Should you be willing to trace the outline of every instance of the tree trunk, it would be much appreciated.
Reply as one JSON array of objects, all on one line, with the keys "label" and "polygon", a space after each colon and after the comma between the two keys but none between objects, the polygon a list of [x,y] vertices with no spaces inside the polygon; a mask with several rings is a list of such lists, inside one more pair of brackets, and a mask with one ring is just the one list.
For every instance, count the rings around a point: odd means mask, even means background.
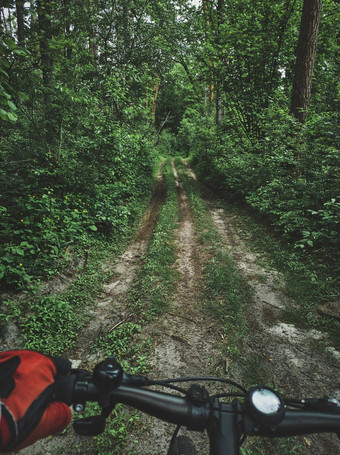
[{"label": "tree trunk", "polygon": [[3,12],[3,8],[0,7],[0,37],[2,40],[2,35],[3,35],[5,31],[4,16]]},{"label": "tree trunk", "polygon": [[35,25],[36,20],[34,12],[35,9],[34,0],[30,0],[30,7],[31,11],[30,20],[30,27],[32,30],[34,23]]},{"label": "tree trunk", "polygon": [[304,123],[306,119],[310,99],[312,78],[316,49],[317,39],[321,14],[322,0],[304,0],[302,14],[298,43],[296,53],[296,61],[290,111],[300,123]]},{"label": "tree trunk", "polygon": [[[210,78],[209,85],[209,97],[210,105],[212,105],[214,98],[214,78],[213,65],[209,57],[208,58],[208,62]],[[208,0],[202,0],[203,12],[206,24],[207,29],[205,39],[207,42],[209,38],[209,33],[208,31],[210,27],[211,21],[211,16],[209,12],[208,4]]]},{"label": "tree trunk", "polygon": [[24,0],[16,0],[16,4],[17,24],[17,34],[18,42],[22,47],[24,44],[25,35],[24,24]]},{"label": "tree trunk", "polygon": [[9,33],[8,30],[7,20],[6,17],[3,7],[0,7],[0,27],[2,35],[3,33],[7,34]]},{"label": "tree trunk", "polygon": [[[221,78],[218,70],[215,76],[216,86],[216,117],[215,121],[217,125],[221,125],[223,122],[223,109],[221,101]],[[217,9],[217,43],[218,47],[221,43],[220,34],[220,27],[223,21],[223,12],[224,0],[218,0]]]},{"label": "tree trunk", "polygon": [[156,113],[157,101],[159,90],[159,82],[157,79],[154,83],[153,90],[154,96],[153,94],[152,105],[152,124],[155,125],[156,119]]},{"label": "tree trunk", "polygon": [[[45,88],[47,88],[51,85],[54,63],[51,53],[49,45],[50,41],[52,38],[52,31],[51,18],[52,12],[50,3],[43,0],[37,0],[38,21],[40,33],[40,44],[41,64],[41,68],[43,76],[43,83]],[[49,100],[49,96],[45,92],[44,99],[45,104],[48,104]]]},{"label": "tree trunk", "polygon": [[[269,92],[271,95],[273,87],[275,87],[275,80],[277,76],[279,65],[279,61],[281,50],[284,41],[284,37],[290,19],[293,13],[297,0],[287,0],[286,4],[284,8],[285,14],[284,12],[280,22],[279,33],[277,42],[277,46],[275,54],[273,55],[272,66],[269,78],[269,88],[270,86]],[[268,107],[268,99],[266,105]]]},{"label": "tree trunk", "polygon": [[[90,19],[89,30],[89,48],[91,55],[92,53],[94,65],[96,65],[98,56],[96,40],[96,36],[95,29],[94,25],[91,23],[91,19]],[[93,0],[89,0],[89,2],[90,18],[92,18],[94,13],[93,12]]]},{"label": "tree trunk", "polygon": [[200,101],[200,97],[197,90],[197,82],[193,77],[189,68],[183,57],[184,56],[180,56],[178,60],[178,64],[179,62],[183,67],[185,71],[193,89],[197,99],[197,103],[198,102]]},{"label": "tree trunk", "polygon": [[[64,23],[64,33],[66,40],[70,40],[71,30],[71,26],[70,11],[71,7],[70,0],[62,0],[63,12],[65,22]],[[68,60],[71,60],[72,56],[72,47],[68,44],[67,43],[65,51],[65,55]]]},{"label": "tree trunk", "polygon": [[40,35],[41,68],[43,81],[43,91],[44,95],[43,99],[46,125],[46,140],[49,145],[53,145],[56,138],[56,130],[54,124],[54,116],[53,107],[51,101],[50,91],[52,87],[54,63],[50,47],[50,42],[53,36],[51,19],[52,15],[52,8],[50,0],[37,0],[38,23],[39,27]]}]

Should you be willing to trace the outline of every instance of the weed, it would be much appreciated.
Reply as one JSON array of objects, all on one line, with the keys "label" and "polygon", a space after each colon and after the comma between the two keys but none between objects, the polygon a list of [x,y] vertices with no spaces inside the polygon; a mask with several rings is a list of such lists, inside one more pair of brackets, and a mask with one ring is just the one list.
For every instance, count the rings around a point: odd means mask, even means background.
[{"label": "weed", "polygon": [[[23,342],[22,348],[35,349],[50,355],[60,355],[72,346],[79,331],[86,322],[88,317],[85,313],[85,309],[96,302],[96,298],[108,276],[102,270],[102,262],[111,260],[124,249],[133,234],[134,230],[132,229],[128,232],[119,232],[116,236],[108,238],[101,234],[96,237],[82,236],[74,249],[73,254],[79,257],[83,256],[85,251],[87,258],[82,268],[74,272],[74,280],[68,288],[56,295],[43,293],[37,282],[31,284],[30,288],[25,290],[25,299],[10,298],[6,300],[5,305],[11,318],[19,325]],[[135,225],[145,205],[145,199],[139,205],[135,212],[136,216]],[[1,317],[3,335],[9,316]]]},{"label": "weed", "polygon": [[6,331],[7,325],[11,316],[7,314],[1,313],[0,314],[0,338],[4,335]]},{"label": "weed", "polygon": [[138,413],[135,411],[129,411],[121,405],[117,405],[107,421],[105,430],[101,435],[94,438],[94,442],[98,455],[106,455],[114,453],[118,455],[126,453],[123,449],[127,442],[128,442],[131,428],[135,425],[138,420]]},{"label": "weed", "polygon": [[147,366],[147,357],[146,355],[150,347],[150,339],[142,340],[138,335],[142,329],[141,325],[130,322],[126,322],[117,328],[112,332],[101,337],[93,347],[93,352],[100,353],[102,357],[104,357],[112,355],[116,357],[124,369],[134,374],[139,374],[145,371]]},{"label": "weed", "polygon": [[248,438],[243,446],[240,450],[241,455],[263,455],[267,454],[274,455],[278,454],[283,455],[299,455],[301,452],[302,445],[293,438],[286,438],[283,440],[279,440],[259,438]]},{"label": "weed", "polygon": [[264,384],[271,385],[273,382],[272,367],[269,360],[264,359],[263,356],[252,353],[251,355],[243,356],[240,361],[242,368],[243,376],[245,381],[243,385],[246,387],[260,384]]}]

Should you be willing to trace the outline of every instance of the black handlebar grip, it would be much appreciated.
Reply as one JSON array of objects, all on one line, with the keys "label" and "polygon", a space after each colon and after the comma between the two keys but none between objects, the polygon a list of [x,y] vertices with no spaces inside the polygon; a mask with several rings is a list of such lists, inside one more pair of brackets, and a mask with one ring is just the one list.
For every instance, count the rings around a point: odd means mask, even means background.
[{"label": "black handlebar grip", "polygon": [[66,376],[63,376],[57,379],[55,383],[54,395],[53,400],[63,402],[70,406],[70,405],[74,404],[73,403],[75,384],[77,377],[76,375],[70,375]]}]

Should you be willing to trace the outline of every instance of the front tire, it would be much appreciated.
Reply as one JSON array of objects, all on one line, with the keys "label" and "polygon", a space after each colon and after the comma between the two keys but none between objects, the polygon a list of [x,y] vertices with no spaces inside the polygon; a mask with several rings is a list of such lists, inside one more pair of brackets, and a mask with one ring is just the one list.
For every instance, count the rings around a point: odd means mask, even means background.
[{"label": "front tire", "polygon": [[173,444],[169,453],[169,455],[197,455],[197,452],[195,446],[193,442],[189,437],[185,436],[180,436],[175,439],[175,440]]}]

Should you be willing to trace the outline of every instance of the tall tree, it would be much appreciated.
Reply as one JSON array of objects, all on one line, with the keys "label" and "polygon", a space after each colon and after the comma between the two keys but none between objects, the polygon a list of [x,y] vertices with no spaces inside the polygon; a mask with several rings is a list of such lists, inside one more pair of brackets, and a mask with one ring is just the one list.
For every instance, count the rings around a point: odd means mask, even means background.
[{"label": "tall tree", "polygon": [[41,63],[41,67],[43,82],[43,95],[46,132],[46,142],[49,148],[53,145],[55,141],[56,131],[53,105],[51,101],[51,92],[53,80],[54,62],[52,52],[50,46],[53,35],[52,24],[52,2],[49,0],[37,0],[38,23],[40,36],[39,35],[39,40]]},{"label": "tall tree", "polygon": [[[221,83],[219,71],[216,75],[216,124],[221,126],[223,119],[223,110],[221,100]],[[222,24],[223,20],[223,12],[224,0],[218,0],[217,7],[217,35],[216,42],[217,46],[221,46],[220,32],[220,28]]]},{"label": "tall tree", "polygon": [[299,122],[304,123],[306,119],[310,100],[312,79],[316,49],[318,33],[321,15],[322,0],[304,0],[301,21],[300,30],[296,53],[296,59],[295,72],[291,100],[291,112]]},{"label": "tall tree", "polygon": [[23,46],[24,42],[23,44],[25,38],[24,21],[24,0],[16,0],[16,5],[17,25],[17,33],[18,43]]}]

